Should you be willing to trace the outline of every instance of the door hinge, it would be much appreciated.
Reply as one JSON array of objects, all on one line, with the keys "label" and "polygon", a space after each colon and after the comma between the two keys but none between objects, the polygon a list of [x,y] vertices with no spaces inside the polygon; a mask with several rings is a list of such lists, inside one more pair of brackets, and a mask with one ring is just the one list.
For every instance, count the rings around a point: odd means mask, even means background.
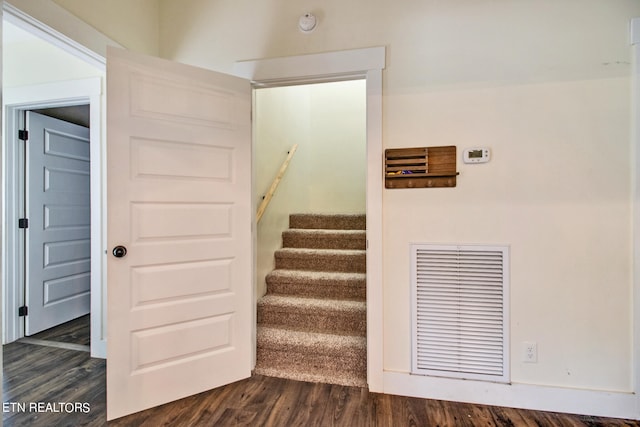
[{"label": "door hinge", "polygon": [[19,130],[18,133],[18,139],[25,141],[29,140],[28,139],[28,130]]},{"label": "door hinge", "polygon": [[18,308],[18,315],[19,317],[23,317],[28,315],[28,307],[26,306],[22,306]]},{"label": "door hinge", "polygon": [[28,228],[28,219],[26,218],[20,218],[18,221],[18,225],[20,229],[24,229]]}]

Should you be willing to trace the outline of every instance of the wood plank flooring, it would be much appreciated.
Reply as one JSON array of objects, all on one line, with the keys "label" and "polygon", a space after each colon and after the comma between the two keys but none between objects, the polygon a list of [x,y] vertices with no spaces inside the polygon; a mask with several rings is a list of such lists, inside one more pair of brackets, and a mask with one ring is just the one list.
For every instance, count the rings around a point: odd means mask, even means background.
[{"label": "wood plank flooring", "polygon": [[[3,397],[5,404],[3,408],[3,416],[4,426],[106,426],[105,360],[93,358],[86,352],[15,342],[3,346]],[[60,403],[88,403],[78,411]],[[41,408],[30,406],[40,404],[45,406]],[[7,408],[7,404],[14,404],[13,408]],[[81,411],[85,409],[89,409],[88,414]],[[50,408],[45,407],[47,403],[51,404]],[[24,408],[17,407],[23,403]],[[70,413],[64,412],[71,409]]]},{"label": "wood plank flooring", "polygon": [[[418,426],[464,427],[469,426],[559,426],[563,427],[624,426],[640,426],[636,421],[562,414],[412,398],[372,393],[363,388],[301,382],[255,375],[248,379],[106,423],[105,360],[89,358],[90,353],[16,342],[4,346],[4,426],[57,427],[68,426],[149,427],[168,426],[174,427],[209,426],[344,426],[352,427],[387,426],[391,427]],[[48,330],[52,337],[68,336],[68,332],[60,333]],[[62,405],[60,403],[82,404],[79,408]],[[33,407],[31,403],[43,405]],[[19,404],[25,404],[23,411]]]},{"label": "wood plank flooring", "polygon": [[497,426],[572,426],[639,426],[638,421],[611,419],[505,408],[368,393],[366,389],[335,385],[309,383],[254,375],[246,380],[110,422],[108,427],[159,426],[334,426],[356,427],[385,426],[391,427],[414,426],[436,427]]},{"label": "wood plank flooring", "polygon": [[54,328],[43,331],[30,337],[31,338],[35,339],[83,345],[90,345],[90,315],[86,315]]}]

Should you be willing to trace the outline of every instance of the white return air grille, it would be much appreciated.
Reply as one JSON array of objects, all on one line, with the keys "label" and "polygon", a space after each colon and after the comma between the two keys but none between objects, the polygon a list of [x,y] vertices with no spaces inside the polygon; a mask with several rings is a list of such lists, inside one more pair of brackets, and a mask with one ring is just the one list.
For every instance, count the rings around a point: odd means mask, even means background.
[{"label": "white return air grille", "polygon": [[426,375],[505,382],[509,382],[508,337],[508,247],[485,246],[431,245],[411,245],[412,267],[412,346],[412,373]]}]

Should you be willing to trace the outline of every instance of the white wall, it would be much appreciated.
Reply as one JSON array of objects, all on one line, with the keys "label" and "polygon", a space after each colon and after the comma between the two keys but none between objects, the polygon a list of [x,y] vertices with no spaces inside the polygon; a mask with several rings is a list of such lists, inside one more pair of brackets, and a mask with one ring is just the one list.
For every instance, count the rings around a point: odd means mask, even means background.
[{"label": "white wall", "polygon": [[[384,45],[388,51],[384,75],[384,148],[454,144],[460,152],[469,146],[486,145],[494,151],[490,165],[461,166],[457,189],[384,190],[385,370],[407,372],[410,366],[408,295],[410,241],[511,244],[512,378],[514,382],[585,389],[631,391],[631,235],[629,103],[630,61],[628,30],[629,19],[640,14],[640,3],[630,0],[589,0],[497,2],[487,0],[411,1],[400,7],[384,0],[343,2],[311,0],[296,5],[277,0],[262,2],[176,2],[161,0],[161,54],[173,59],[230,73],[234,61]],[[297,17],[310,10],[320,17],[319,27],[309,35],[296,30]],[[539,363],[526,365],[519,360],[522,340],[538,342]]]},{"label": "white wall", "polygon": [[[81,79],[89,77],[104,77],[104,72],[72,55],[65,52],[40,39],[35,38],[13,43],[3,43],[3,79],[2,83],[4,87],[13,87],[60,81]],[[5,22],[4,28],[13,26]]]},{"label": "white wall", "polygon": [[264,293],[264,276],[274,268],[274,251],[282,246],[281,232],[288,227],[289,213],[365,213],[366,191],[366,85],[364,80],[260,89],[255,90],[255,148],[255,195],[256,205],[260,204],[292,146],[298,144],[297,150],[281,182],[258,227],[257,269],[258,285],[258,296]]},{"label": "white wall", "polygon": [[292,208],[298,212],[329,213],[364,213],[365,208],[366,148],[366,82],[362,80],[340,82],[260,89],[255,90],[256,106],[257,189],[260,196],[265,194],[285,157],[279,148],[288,150],[294,143],[299,146],[287,177],[288,182],[295,181],[295,187],[288,190],[278,189],[280,203],[291,203]]}]

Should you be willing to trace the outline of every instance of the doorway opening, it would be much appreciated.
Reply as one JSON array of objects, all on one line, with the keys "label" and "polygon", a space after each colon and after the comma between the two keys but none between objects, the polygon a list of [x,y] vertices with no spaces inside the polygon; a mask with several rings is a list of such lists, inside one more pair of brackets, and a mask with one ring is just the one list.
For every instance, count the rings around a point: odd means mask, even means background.
[{"label": "doorway opening", "polygon": [[[24,244],[19,263],[23,265],[23,303],[19,313],[24,321],[24,336],[32,336],[88,314],[90,310],[91,250],[90,158],[89,105],[23,111],[23,124],[17,142],[21,146],[17,149],[24,156],[18,164],[18,185],[22,190],[21,195],[19,228],[21,234],[19,242]],[[66,117],[76,122],[64,120],[60,117]]]},{"label": "doorway opening", "polygon": [[[91,117],[89,100],[48,100],[20,105],[14,103],[14,96],[20,97],[23,93],[21,89],[9,88],[6,107],[5,150],[7,160],[5,201],[6,211],[6,273],[4,285],[5,318],[3,344],[33,335],[80,317],[84,318],[74,323],[93,328],[91,314],[91,293],[92,281],[101,276],[100,271],[93,271],[93,267],[100,259],[95,260],[92,239],[96,228],[92,208],[92,176],[91,151],[95,152],[92,146]],[[89,349],[89,340],[87,336],[82,345]],[[74,122],[61,120],[58,116]]]},{"label": "doorway opening", "polygon": [[[382,332],[383,328],[382,253],[382,191],[383,183],[381,170],[382,148],[382,71],[385,67],[386,55],[384,46],[370,48],[269,59],[240,61],[234,65],[234,74],[251,80],[255,88],[279,87],[303,84],[361,79],[366,80],[366,275],[366,375],[369,391],[383,391],[383,345]],[[255,292],[255,305],[260,294]],[[254,211],[259,207],[254,199]],[[254,264],[257,257],[254,249]],[[258,246],[254,240],[254,248]]]},{"label": "doorway opening", "polygon": [[[270,201],[257,225],[257,324],[256,373],[285,378],[355,386],[366,386],[366,193],[367,172],[366,79],[351,79],[339,81],[254,89],[254,152],[255,156],[254,187],[256,202],[272,190],[274,177],[280,183],[272,198],[270,193],[264,199]],[[285,158],[289,159],[286,171],[280,165]],[[315,340],[315,346],[310,351],[309,340]]]},{"label": "doorway opening", "polygon": [[[25,329],[24,316],[25,296],[25,256],[28,245],[23,230],[18,227],[20,219],[24,218],[25,188],[20,175],[24,168],[25,152],[18,139],[18,132],[22,129],[27,111],[34,111],[89,125],[88,138],[91,142],[83,147],[89,160],[83,186],[89,183],[89,208],[83,208],[82,212],[70,208],[42,211],[54,216],[68,209],[72,216],[81,216],[90,229],[90,238],[73,239],[74,244],[66,244],[74,269],[81,263],[90,264],[90,268],[82,272],[77,269],[64,275],[72,279],[47,284],[49,293],[45,296],[50,302],[68,300],[71,294],[83,294],[84,304],[90,299],[91,356],[106,358],[106,332],[103,300],[106,295],[103,284],[102,223],[102,193],[101,100],[103,71],[76,58],[32,34],[5,21],[2,32],[11,34],[3,43],[5,57],[3,83],[5,164],[4,177],[4,210],[5,214],[3,248],[3,343],[10,343],[34,332]],[[37,67],[29,61],[37,61],[32,57],[64,64],[59,67]],[[87,285],[90,281],[91,295],[79,289]],[[88,250],[91,256],[76,256],[73,252],[84,252]],[[38,68],[40,72],[24,73],[20,70]],[[67,175],[66,180],[77,186],[78,181]],[[22,56],[24,52],[39,52],[43,54]],[[49,259],[52,266],[61,260]],[[54,293],[55,284],[63,284]],[[43,255],[53,255],[50,248]],[[62,174],[48,176],[60,179]],[[87,75],[96,77],[73,78]]]}]

